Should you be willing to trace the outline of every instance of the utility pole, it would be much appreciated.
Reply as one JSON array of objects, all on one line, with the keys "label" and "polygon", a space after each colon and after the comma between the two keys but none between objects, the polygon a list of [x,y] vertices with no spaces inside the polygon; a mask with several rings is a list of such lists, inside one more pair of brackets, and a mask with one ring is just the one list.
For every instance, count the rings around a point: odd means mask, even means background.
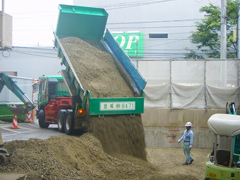
[{"label": "utility pole", "polygon": [[240,6],[238,3],[237,14],[238,14],[237,19],[237,58],[240,59]]},{"label": "utility pole", "polygon": [[[237,11],[237,59],[240,59],[240,4],[238,4]],[[238,86],[240,86],[240,64],[238,61],[238,77],[237,75],[238,79]],[[239,94],[238,97],[240,96]],[[240,99],[239,100],[240,102]]]},{"label": "utility pole", "polygon": [[226,8],[226,0],[221,0],[221,49],[220,58],[222,59],[226,59],[227,57],[227,23]]},{"label": "utility pole", "polygon": [[226,87],[227,83],[227,60],[226,62],[227,56],[227,22],[226,9],[227,3],[226,5],[226,0],[221,0],[221,47],[220,58],[224,60],[223,61],[219,63],[221,63],[220,69],[221,77],[221,87]]},{"label": "utility pole", "polygon": [[4,49],[5,47],[5,2],[4,1],[6,0],[2,0],[2,14],[1,12],[2,18],[1,17],[2,25],[2,33],[1,36],[2,34],[1,39],[1,49]]}]

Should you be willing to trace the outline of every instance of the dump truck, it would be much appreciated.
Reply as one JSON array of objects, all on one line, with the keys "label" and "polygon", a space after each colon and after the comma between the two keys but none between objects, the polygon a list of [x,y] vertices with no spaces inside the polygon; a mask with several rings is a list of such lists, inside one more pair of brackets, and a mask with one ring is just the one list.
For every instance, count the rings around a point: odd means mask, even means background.
[{"label": "dump truck", "polygon": [[214,134],[213,151],[208,155],[208,159],[206,165],[205,180],[240,180],[240,158],[239,160],[240,154],[240,116],[231,114],[214,114],[209,118],[208,123],[209,130]]},{"label": "dump truck", "polygon": [[[146,82],[130,59],[120,47],[111,34],[109,30],[105,31],[108,15],[108,14],[104,9],[100,8],[77,6],[59,4],[59,14],[57,26],[55,33],[55,46],[58,52],[58,56],[61,60],[61,64],[67,68],[61,71],[61,74],[70,95],[71,102],[71,106],[52,109],[52,114],[54,114],[55,120],[50,121],[47,116],[46,109],[50,99],[50,93],[48,96],[48,100],[44,103],[39,102],[39,121],[40,127],[46,127],[51,123],[57,123],[58,125],[59,131],[64,132],[67,134],[71,134],[75,132],[75,130],[86,130],[88,125],[87,121],[89,116],[97,116],[100,118],[104,118],[104,116],[113,115],[128,115],[133,116],[144,112],[144,89],[146,85]],[[116,66],[118,72],[130,88],[134,95],[133,97],[92,97],[90,90],[85,88],[82,82],[81,76],[77,70],[76,65],[72,64],[70,57],[60,39],[68,38],[69,37],[73,37],[81,39],[87,42],[90,42],[95,45],[100,45],[111,56],[112,60]],[[54,81],[59,83],[59,78]],[[57,98],[53,96],[52,99]],[[91,67],[91,61],[89,65]],[[45,83],[46,86],[49,83]],[[83,67],[77,67],[80,68],[85,68]]]}]

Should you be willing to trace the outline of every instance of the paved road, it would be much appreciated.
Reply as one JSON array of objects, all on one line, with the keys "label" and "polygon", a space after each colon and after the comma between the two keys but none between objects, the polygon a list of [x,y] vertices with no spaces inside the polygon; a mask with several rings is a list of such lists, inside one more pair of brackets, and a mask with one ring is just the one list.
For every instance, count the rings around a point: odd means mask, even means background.
[{"label": "paved road", "polygon": [[40,128],[36,120],[32,123],[19,123],[17,124],[19,128],[20,129],[12,129],[9,127],[13,127],[12,124],[13,123],[2,123],[0,124],[2,135],[3,141],[5,142],[15,140],[27,140],[31,138],[46,139],[52,136],[65,135],[67,134],[61,133],[60,133],[57,128],[57,125],[50,125],[49,128],[45,129]]}]

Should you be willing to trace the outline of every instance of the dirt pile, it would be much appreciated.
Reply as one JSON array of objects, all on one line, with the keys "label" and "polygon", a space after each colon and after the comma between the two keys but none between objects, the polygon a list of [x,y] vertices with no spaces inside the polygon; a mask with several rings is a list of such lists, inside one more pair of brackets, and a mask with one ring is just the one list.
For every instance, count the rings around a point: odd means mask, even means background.
[{"label": "dirt pile", "polygon": [[[95,43],[96,47],[78,38],[71,37],[60,39],[60,40],[69,59],[82,85],[85,90],[90,90],[92,97],[96,97],[100,98],[107,97],[134,97],[134,94],[120,74],[110,54],[103,50],[100,43]],[[146,160],[145,146],[144,131],[141,116],[137,115],[133,117],[129,115],[117,115],[113,116],[106,116],[100,119],[96,116],[89,116],[89,132],[99,139],[102,144],[105,151],[110,154],[121,153],[134,156]]]},{"label": "dirt pile", "polygon": [[114,180],[129,179],[133,180],[141,179],[146,180],[150,179],[163,180],[186,180],[184,179],[193,180],[197,179],[189,175],[188,176],[182,175],[171,175],[165,174],[158,167],[140,159],[120,154],[116,157],[114,157],[105,153],[99,140],[90,134],[87,133],[79,137],[71,136],[60,136],[52,137],[46,140],[32,139],[25,141],[17,141],[7,142],[5,146],[10,152],[15,150],[13,161],[12,159],[12,164],[7,163],[3,166],[0,166],[0,172],[23,173],[27,173],[26,180],[44,180],[42,179],[52,180],[66,179],[71,180],[83,180],[97,179],[108,180],[112,179]]}]

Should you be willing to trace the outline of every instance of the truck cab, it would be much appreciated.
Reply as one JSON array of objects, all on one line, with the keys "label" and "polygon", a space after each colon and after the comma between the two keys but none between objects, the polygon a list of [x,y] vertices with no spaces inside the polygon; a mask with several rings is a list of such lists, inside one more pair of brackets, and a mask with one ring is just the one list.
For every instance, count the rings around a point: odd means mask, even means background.
[{"label": "truck cab", "polygon": [[72,102],[71,103],[71,98],[64,82],[62,76],[42,76],[40,79],[39,87],[38,102],[37,119],[39,119],[39,126],[42,128],[46,128],[51,124],[56,124],[57,122],[58,113],[60,109],[66,109],[71,108]]},{"label": "truck cab", "polygon": [[207,161],[206,166],[205,180],[236,180],[240,179],[240,159],[239,161],[240,153],[240,116],[231,114],[214,114],[209,118],[208,122],[208,126],[210,130],[214,135],[213,149],[212,153],[208,155],[209,160]]}]

